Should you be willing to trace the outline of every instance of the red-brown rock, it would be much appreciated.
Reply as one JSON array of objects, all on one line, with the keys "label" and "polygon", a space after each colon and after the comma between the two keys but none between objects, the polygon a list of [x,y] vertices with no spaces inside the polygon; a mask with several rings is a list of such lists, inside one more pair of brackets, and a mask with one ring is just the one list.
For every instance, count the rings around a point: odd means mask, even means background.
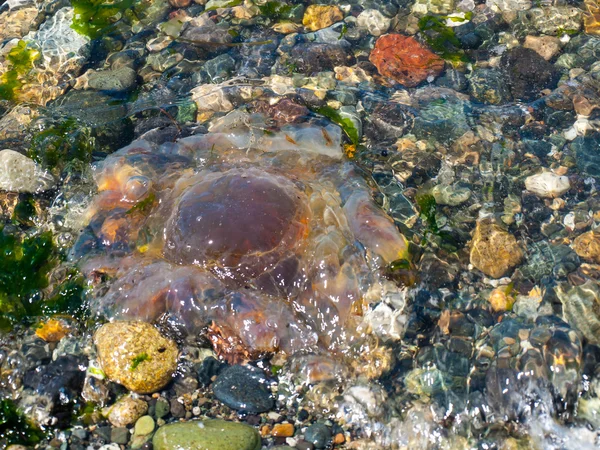
[{"label": "red-brown rock", "polygon": [[388,77],[408,87],[414,87],[424,81],[430,76],[437,76],[444,70],[444,60],[411,37],[398,34],[387,34],[378,39],[370,55],[370,61],[375,65],[382,76]]}]

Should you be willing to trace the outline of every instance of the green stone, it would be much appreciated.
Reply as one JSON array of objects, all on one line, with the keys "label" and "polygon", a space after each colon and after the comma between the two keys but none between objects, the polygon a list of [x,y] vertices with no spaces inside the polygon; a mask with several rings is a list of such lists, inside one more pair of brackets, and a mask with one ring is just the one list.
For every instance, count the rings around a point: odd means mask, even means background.
[{"label": "green stone", "polygon": [[154,431],[155,424],[154,420],[151,416],[147,415],[139,418],[136,423],[134,429],[134,434],[138,436],[142,436],[150,434]]},{"label": "green stone", "polygon": [[159,428],[153,439],[153,450],[259,450],[261,446],[261,440],[257,431],[248,425],[220,420],[205,420],[203,421],[193,421],[182,423],[172,423]]}]

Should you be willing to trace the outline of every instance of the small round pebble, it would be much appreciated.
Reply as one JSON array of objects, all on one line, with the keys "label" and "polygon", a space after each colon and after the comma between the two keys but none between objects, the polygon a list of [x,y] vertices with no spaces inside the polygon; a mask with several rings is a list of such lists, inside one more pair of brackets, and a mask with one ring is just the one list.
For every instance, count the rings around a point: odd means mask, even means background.
[{"label": "small round pebble", "polygon": [[150,416],[146,415],[137,420],[134,429],[134,434],[140,436],[148,435],[154,431],[155,425],[154,419]]}]

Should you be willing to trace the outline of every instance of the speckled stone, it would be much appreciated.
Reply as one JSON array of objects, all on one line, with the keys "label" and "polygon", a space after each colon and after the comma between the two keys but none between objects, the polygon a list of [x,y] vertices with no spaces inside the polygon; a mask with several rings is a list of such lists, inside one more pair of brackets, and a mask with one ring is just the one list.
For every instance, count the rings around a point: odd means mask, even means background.
[{"label": "speckled stone", "polygon": [[[139,393],[152,393],[164,387],[170,380],[177,367],[178,350],[176,344],[172,341],[163,337],[158,330],[148,323],[119,321],[105,324],[95,333],[94,341],[98,351],[98,358],[103,370],[109,379],[123,385],[130,390]],[[136,358],[140,361],[135,363]]]}]

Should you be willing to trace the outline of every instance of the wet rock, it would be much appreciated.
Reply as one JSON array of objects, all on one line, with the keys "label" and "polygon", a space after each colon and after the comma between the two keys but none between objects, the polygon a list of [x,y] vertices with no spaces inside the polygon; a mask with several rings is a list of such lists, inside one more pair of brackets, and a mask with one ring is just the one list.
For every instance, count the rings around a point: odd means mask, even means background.
[{"label": "wet rock", "polygon": [[551,59],[559,53],[561,47],[559,38],[551,36],[536,36],[528,35],[525,39],[523,46],[526,48],[534,50],[537,53],[544,59],[547,61]]},{"label": "wet rock", "polygon": [[146,415],[141,417],[135,422],[134,431],[134,436],[146,436],[150,434],[154,431],[155,427],[155,423],[153,417]]},{"label": "wet rock", "polygon": [[471,243],[470,262],[478,269],[487,275],[496,278],[500,278],[506,274],[520,263],[523,257],[523,253],[514,236],[489,220],[480,220],[477,224]]},{"label": "wet rock", "polygon": [[493,311],[497,312],[501,312],[511,310],[513,305],[515,301],[514,297],[510,296],[508,292],[511,289],[508,287],[500,287],[493,290],[490,294],[488,301],[491,306]]},{"label": "wet rock", "polygon": [[261,437],[255,429],[245,424],[220,420],[204,420],[170,424],[160,427],[154,436],[152,442],[154,450],[177,450],[181,449],[198,450],[259,450],[261,446]]},{"label": "wet rock", "polygon": [[444,60],[426,48],[412,37],[396,34],[390,34],[379,37],[368,59],[375,65],[382,76],[390,78],[408,87],[414,87],[426,80],[436,78],[444,70]]},{"label": "wet rock", "polygon": [[395,102],[379,101],[368,97],[362,100],[363,106],[368,113],[365,118],[365,134],[370,137],[375,139],[382,140],[388,139],[395,140],[401,137],[411,129],[416,111],[405,105]]},{"label": "wet rock", "polygon": [[117,69],[102,71],[94,71],[88,74],[88,84],[89,88],[99,90],[121,92],[129,91],[136,87],[136,81],[137,75],[134,69],[125,66]]},{"label": "wet rock", "polygon": [[0,190],[22,193],[37,193],[45,191],[55,186],[55,181],[52,175],[42,169],[31,159],[12,150],[6,149],[0,152]]},{"label": "wet rock", "polygon": [[343,20],[344,16],[339,7],[334,5],[318,5],[312,4],[307,7],[302,22],[305,28],[310,31],[316,31],[328,27],[337,22]]},{"label": "wet rock", "polygon": [[313,444],[315,448],[320,449],[324,448],[328,445],[330,441],[332,436],[331,431],[326,425],[319,423],[315,423],[308,427],[305,432],[304,439],[309,442]]},{"label": "wet rock", "polygon": [[503,72],[507,78],[512,96],[516,99],[528,101],[533,100],[541,95],[540,91],[544,89],[551,89],[555,87],[558,81],[560,74],[556,68],[537,53],[531,49],[520,47],[516,47],[504,53],[501,60],[501,65]]},{"label": "wet rock", "polygon": [[[94,342],[97,348],[99,363],[109,379],[123,385],[130,390],[139,393],[152,393],[164,387],[171,379],[177,367],[178,349],[174,342],[163,337],[152,325],[142,322],[114,322],[103,325],[94,335]],[[119,342],[118,347],[113,344]]]},{"label": "wet rock", "polygon": [[230,75],[235,68],[236,61],[228,54],[222,54],[208,61],[204,65],[203,70],[211,83],[219,83],[225,81]]},{"label": "wet rock", "polygon": [[0,42],[10,39],[22,37],[29,32],[31,26],[38,13],[37,7],[27,7],[19,9],[4,11],[0,14],[0,21],[3,25],[0,31]]},{"label": "wet rock", "polygon": [[424,15],[429,14],[441,14],[445,15],[454,12],[455,0],[418,0],[413,4],[412,9],[413,13],[422,14]]},{"label": "wet rock", "polygon": [[116,427],[125,427],[134,423],[148,411],[148,404],[144,401],[138,398],[134,398],[130,396],[127,396],[122,398],[113,405],[107,409],[107,416],[110,423]]},{"label": "wet rock", "polygon": [[509,88],[505,82],[504,76],[498,69],[475,69],[469,78],[469,93],[478,101],[484,103],[497,105],[509,102],[512,98]]},{"label": "wet rock", "polygon": [[568,177],[564,176],[561,176],[549,171],[544,172],[527,177],[525,181],[525,186],[527,190],[543,198],[556,198],[561,196],[569,190],[571,186]]},{"label": "wet rock", "polygon": [[111,442],[118,444],[125,445],[129,442],[130,434],[128,429],[124,427],[117,428],[111,428],[110,438]]},{"label": "wet rock", "polygon": [[233,365],[227,368],[220,373],[213,385],[213,391],[216,398],[228,406],[233,409],[240,410],[250,413],[258,413],[267,411],[273,408],[274,402],[269,387],[268,381],[261,370],[250,366]]},{"label": "wet rock", "polygon": [[420,111],[418,115],[414,120],[413,133],[417,138],[425,140],[433,139],[443,143],[450,143],[462,136],[471,129],[467,121],[465,110],[466,106],[464,102],[456,98],[440,96],[440,100],[429,102]]},{"label": "wet rock", "polygon": [[[31,390],[42,397],[31,397],[35,404],[30,406],[36,411],[32,412],[32,416],[40,419],[44,417],[42,409],[57,419],[58,424],[64,425],[70,422],[74,404],[78,399],[83,387],[87,362],[85,358],[69,355],[60,357],[46,365],[40,365],[24,374],[23,387]],[[41,423],[45,420],[37,420]]]},{"label": "wet rock", "polygon": [[290,53],[291,60],[296,64],[298,70],[303,73],[310,74],[325,71],[331,71],[337,66],[353,65],[356,62],[354,56],[349,49],[341,45],[336,44],[316,43],[302,43],[293,47]]},{"label": "wet rock", "polygon": [[598,314],[600,301],[600,287],[595,281],[589,280],[581,286],[569,286],[561,285],[557,288],[556,293],[563,307],[563,317],[570,325],[579,330],[590,343],[596,345],[600,344],[600,315]]},{"label": "wet rock", "polygon": [[600,234],[594,230],[582,234],[575,239],[573,243],[573,248],[577,254],[577,255],[586,260],[600,265]]},{"label": "wet rock", "polygon": [[391,25],[391,20],[382,14],[379,10],[371,9],[365,9],[357,18],[357,25],[361,27],[365,27],[372,36],[378,37],[386,33],[389,29]]},{"label": "wet rock", "polygon": [[559,36],[563,31],[568,30],[572,32],[577,31],[581,28],[582,20],[582,13],[581,9],[573,6],[547,6],[543,7],[533,8],[525,13],[534,27],[542,34],[555,36]]},{"label": "wet rock", "polygon": [[431,193],[435,199],[437,204],[453,206],[457,206],[467,201],[471,197],[472,193],[471,189],[466,186],[462,186],[458,184],[452,185],[445,185],[441,184],[436,186],[432,189]]},{"label": "wet rock", "polygon": [[600,154],[597,150],[600,146],[600,133],[596,132],[585,136],[578,136],[570,145],[571,149],[575,151],[576,160],[579,168],[585,174],[595,177],[600,177]]}]

